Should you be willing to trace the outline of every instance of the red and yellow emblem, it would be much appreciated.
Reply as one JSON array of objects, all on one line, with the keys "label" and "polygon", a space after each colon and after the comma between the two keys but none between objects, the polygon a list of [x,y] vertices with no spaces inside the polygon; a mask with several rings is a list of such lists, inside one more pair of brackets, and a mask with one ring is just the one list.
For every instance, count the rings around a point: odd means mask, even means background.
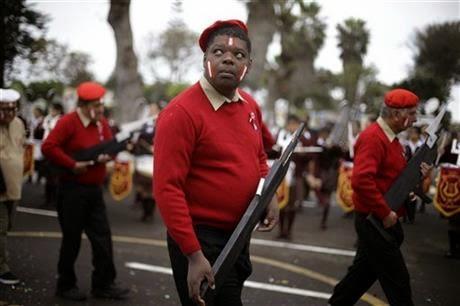
[{"label": "red and yellow emblem", "polygon": [[441,166],[441,168],[437,180],[437,186],[435,196],[433,200],[435,208],[443,215],[446,217],[449,217],[455,214],[460,212],[460,168],[451,166]]},{"label": "red and yellow emblem", "polygon": [[30,143],[28,143],[24,145],[23,162],[24,166],[23,171],[23,177],[28,176],[33,174],[34,170],[34,144]]},{"label": "red and yellow emblem", "polygon": [[114,160],[113,172],[110,178],[110,182],[109,189],[112,196],[115,201],[120,201],[127,197],[130,193],[132,189],[132,183],[133,179],[132,170],[132,161],[126,161]]},{"label": "red and yellow emblem", "polygon": [[276,195],[278,203],[280,209],[282,209],[288,204],[289,198],[289,186],[287,182],[286,178],[284,178],[278,188],[276,192]]},{"label": "red and yellow emblem", "polygon": [[339,171],[338,181],[336,193],[336,198],[337,202],[344,211],[348,213],[354,209],[352,198],[353,191],[351,185],[351,178],[353,167],[353,163],[349,162],[342,162]]}]

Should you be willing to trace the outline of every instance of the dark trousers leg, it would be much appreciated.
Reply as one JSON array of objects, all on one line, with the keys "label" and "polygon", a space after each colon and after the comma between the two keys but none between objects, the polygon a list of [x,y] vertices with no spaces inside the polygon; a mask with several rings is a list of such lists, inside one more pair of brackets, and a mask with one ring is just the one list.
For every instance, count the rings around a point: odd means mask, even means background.
[{"label": "dark trousers leg", "polygon": [[[207,303],[208,306],[237,306],[242,305],[241,298],[241,294],[244,281],[248,278],[252,271],[252,267],[249,258],[249,245],[247,245],[243,252],[238,258],[236,263],[229,273],[225,280],[222,284],[218,284],[215,293]],[[195,305],[189,297],[187,283],[188,261],[172,238],[168,234],[168,249],[175,282],[179,296],[182,305],[188,306]],[[203,253],[212,265],[215,261],[228,240],[230,234],[221,234],[220,230],[204,229],[197,229],[197,235],[200,241]]]},{"label": "dark trousers leg", "polygon": [[146,197],[141,199],[142,206],[143,210],[143,213],[142,220],[145,221],[152,219],[153,217],[155,205],[155,202],[153,198],[151,197]]},{"label": "dark trousers leg", "polygon": [[81,235],[84,227],[85,211],[84,206],[80,200],[79,193],[76,188],[70,188],[60,185],[58,193],[58,202],[57,209],[59,222],[62,233],[62,238],[58,264],[58,279],[57,286],[59,290],[65,290],[75,286],[77,280],[74,269],[74,264],[77,258],[80,249],[81,241]]},{"label": "dark trousers leg", "polygon": [[371,266],[370,262],[368,260],[362,245],[358,242],[358,248],[353,263],[349,268],[346,275],[335,287],[332,296],[329,301],[329,305],[354,305],[359,299],[372,285],[376,281],[377,277]]},{"label": "dark trousers leg", "polygon": [[366,219],[366,216],[356,216],[355,225],[359,239],[358,251],[353,263],[344,279],[335,287],[333,295],[330,300],[330,305],[353,305],[372,284],[378,278],[390,305],[413,305],[411,295],[410,280],[408,271],[401,252],[399,248],[403,240],[403,234],[401,226],[398,222],[395,226],[387,231],[396,238],[397,244],[390,243],[384,240]]},{"label": "dark trousers leg", "polygon": [[94,269],[92,275],[92,288],[103,288],[113,283],[116,277],[116,272],[113,260],[113,248],[110,228],[106,212],[105,204],[103,199],[102,190],[98,188],[96,189],[92,197],[93,201],[90,206],[85,228],[85,232],[91,244],[92,250],[92,261]]}]

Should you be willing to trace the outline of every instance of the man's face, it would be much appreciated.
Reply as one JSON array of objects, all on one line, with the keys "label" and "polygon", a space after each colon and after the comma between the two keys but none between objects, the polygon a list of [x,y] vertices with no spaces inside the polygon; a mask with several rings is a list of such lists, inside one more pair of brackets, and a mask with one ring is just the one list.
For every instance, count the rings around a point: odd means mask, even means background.
[{"label": "man's face", "polygon": [[300,126],[300,122],[299,122],[295,120],[289,120],[287,123],[286,128],[290,133],[294,133],[298,128]]},{"label": "man's face", "polygon": [[13,120],[16,115],[17,111],[17,106],[16,102],[13,102],[9,103],[0,103],[0,124],[4,125],[9,123]]},{"label": "man's face", "polygon": [[398,126],[400,127],[400,131],[401,131],[405,130],[413,125],[417,120],[417,109],[418,108],[414,107],[412,108],[404,109],[398,112]]},{"label": "man's face", "polygon": [[251,61],[246,42],[236,37],[232,37],[225,35],[220,35],[215,37],[212,43],[205,52],[203,65],[205,70],[205,76],[210,83],[222,94],[228,94],[233,92],[239,85],[250,68]]},{"label": "man's face", "polygon": [[89,118],[92,122],[96,122],[102,118],[104,110],[104,106],[102,102],[99,100],[95,101],[88,102],[84,105],[80,107],[84,115]]}]

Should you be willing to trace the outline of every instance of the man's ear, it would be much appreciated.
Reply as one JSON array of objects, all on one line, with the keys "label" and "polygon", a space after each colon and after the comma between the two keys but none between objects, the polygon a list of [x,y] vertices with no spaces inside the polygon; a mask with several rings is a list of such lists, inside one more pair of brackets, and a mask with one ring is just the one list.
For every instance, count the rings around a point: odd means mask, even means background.
[{"label": "man's ear", "polygon": [[247,69],[247,73],[249,73],[249,71],[250,71],[252,66],[253,60],[252,58],[249,58]]},{"label": "man's ear", "polygon": [[203,57],[203,67],[207,67],[206,66],[207,55],[206,52],[204,52]]}]

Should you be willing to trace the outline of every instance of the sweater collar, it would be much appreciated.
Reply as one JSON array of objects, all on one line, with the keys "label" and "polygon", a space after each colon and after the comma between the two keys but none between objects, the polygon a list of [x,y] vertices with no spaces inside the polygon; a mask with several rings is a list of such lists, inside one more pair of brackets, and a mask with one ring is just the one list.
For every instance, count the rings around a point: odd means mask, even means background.
[{"label": "sweater collar", "polygon": [[212,106],[215,111],[216,111],[225,103],[230,103],[242,101],[247,102],[242,97],[239,92],[239,91],[238,87],[235,91],[235,94],[232,99],[230,99],[226,97],[217,91],[209,82],[204,76],[202,76],[199,82],[205,94]]},{"label": "sweater collar", "polygon": [[390,143],[393,142],[394,139],[397,138],[396,135],[390,127],[385,121],[382,117],[378,117],[377,121],[376,121],[379,126],[380,126],[384,133],[387,137],[389,139]]},{"label": "sweater collar", "polygon": [[[90,118],[84,115],[80,108],[78,107],[76,110],[78,116],[84,127],[87,128],[91,122]],[[97,121],[96,124],[98,126],[100,126],[100,121]]]}]

